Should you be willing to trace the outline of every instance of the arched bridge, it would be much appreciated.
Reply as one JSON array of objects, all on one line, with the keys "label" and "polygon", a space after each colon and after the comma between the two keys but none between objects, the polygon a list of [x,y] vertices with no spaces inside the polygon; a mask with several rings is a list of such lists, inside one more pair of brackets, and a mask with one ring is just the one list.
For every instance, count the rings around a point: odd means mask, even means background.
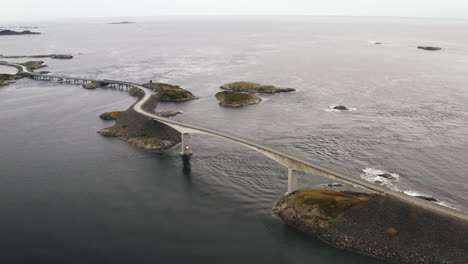
[{"label": "arched bridge", "polygon": [[141,107],[147,102],[154,92],[151,90],[135,83],[104,79],[102,80],[53,75],[43,75],[32,72],[22,65],[0,62],[0,64],[18,68],[20,72],[28,74],[32,79],[50,81],[55,81],[67,83],[85,83],[93,81],[102,82],[114,87],[124,88],[128,89],[134,87],[141,89],[144,93],[144,97],[140,99],[133,107],[135,111],[167,125],[181,132],[182,137],[181,148],[181,155],[192,155],[191,150],[185,147],[190,143],[190,134],[202,134],[214,136],[240,144],[261,153],[288,168],[288,192],[292,192],[298,189],[298,172],[302,172],[335,180],[363,188],[372,192],[390,196],[419,206],[439,213],[449,215],[464,220],[468,220],[468,215],[464,212],[443,206],[395,191],[380,187],[360,179],[355,178],[312,163],[290,154],[282,152],[246,139],[211,129],[163,118],[145,110]]}]

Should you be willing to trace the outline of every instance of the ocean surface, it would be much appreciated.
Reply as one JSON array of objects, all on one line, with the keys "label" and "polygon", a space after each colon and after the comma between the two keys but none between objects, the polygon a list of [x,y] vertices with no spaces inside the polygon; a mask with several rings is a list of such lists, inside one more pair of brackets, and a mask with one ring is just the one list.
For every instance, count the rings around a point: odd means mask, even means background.
[{"label": "ocean surface", "polygon": [[[16,29],[20,26],[37,26],[42,35],[22,36],[0,36],[0,55],[28,55],[58,53],[73,54],[73,60],[43,59],[49,66],[46,70],[59,74],[143,82],[151,80],[181,85],[201,99],[184,103],[161,103],[157,110],[179,110],[184,112],[173,119],[222,131],[253,140],[358,178],[362,178],[413,195],[432,196],[444,205],[468,212],[468,49],[467,20],[442,20],[397,18],[301,17],[169,17],[165,18],[134,18],[135,24],[107,24],[119,19],[73,20],[0,25],[4,28]],[[24,79],[11,86],[0,87],[0,242],[2,263],[302,263],[384,263],[377,260],[334,248],[286,226],[271,214],[271,207],[287,190],[287,170],[260,154],[233,143],[202,135],[192,135],[193,157],[184,163],[175,149],[159,154],[139,149],[118,139],[101,137],[96,131],[112,124],[97,118],[101,112],[126,109],[136,100],[122,91],[108,89],[86,90],[74,85],[54,84]],[[262,104],[236,109],[221,108],[214,96],[223,83],[243,80],[296,88],[296,93],[262,95]],[[317,176],[301,174],[299,184],[301,188],[321,188],[332,181]],[[416,49],[419,45],[443,47],[435,52]],[[346,105],[354,111],[331,111],[333,105]],[[383,172],[393,175],[393,181],[380,177]],[[7,59],[18,63],[29,59]],[[11,70],[1,67],[0,72],[7,73]]]}]

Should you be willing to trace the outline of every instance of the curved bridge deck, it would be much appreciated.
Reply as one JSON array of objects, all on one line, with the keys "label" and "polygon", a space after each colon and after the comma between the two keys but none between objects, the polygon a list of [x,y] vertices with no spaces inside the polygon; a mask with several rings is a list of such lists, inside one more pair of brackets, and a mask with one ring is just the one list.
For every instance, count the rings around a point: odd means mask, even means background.
[{"label": "curved bridge deck", "polygon": [[0,62],[0,64],[10,66],[16,67],[20,72],[28,74],[32,79],[50,81],[80,84],[93,81],[102,82],[114,87],[122,87],[129,88],[136,87],[140,89],[144,92],[144,97],[134,104],[133,109],[137,112],[167,125],[181,132],[182,134],[182,150],[181,154],[191,154],[185,147],[189,140],[188,134],[204,134],[214,136],[240,144],[257,151],[278,162],[288,168],[288,193],[297,189],[297,182],[298,172],[303,172],[339,181],[363,188],[367,190],[396,198],[436,212],[468,221],[468,215],[464,212],[443,206],[395,191],[384,188],[370,183],[363,180],[348,176],[342,173],[334,171],[310,162],[293,155],[279,151],[246,139],[211,129],[179,122],[164,118],[143,110],[142,106],[152,95],[153,91],[138,84],[130,82],[104,79],[102,80],[53,75],[43,75],[32,72],[22,65],[4,62]]}]

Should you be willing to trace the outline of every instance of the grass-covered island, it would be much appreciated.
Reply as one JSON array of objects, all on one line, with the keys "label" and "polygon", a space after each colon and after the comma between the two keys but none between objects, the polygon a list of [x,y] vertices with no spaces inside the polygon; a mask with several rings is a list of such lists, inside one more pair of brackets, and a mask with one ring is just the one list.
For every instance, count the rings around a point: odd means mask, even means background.
[{"label": "grass-covered island", "polygon": [[427,264],[441,263],[450,264],[467,264],[468,256],[468,222],[433,212],[397,199],[382,195],[371,195],[345,191],[339,192],[324,190],[300,190],[284,196],[277,203],[273,210],[274,214],[281,218],[285,223],[301,231],[317,237],[325,242],[335,246],[396,263],[412,264],[416,263]]},{"label": "grass-covered island", "polygon": [[239,92],[225,91],[221,91],[223,92],[219,92],[215,95],[218,100],[219,100],[219,104],[222,106],[233,107],[242,107],[248,105],[257,104],[261,102],[261,99],[257,96],[253,94],[243,93]]},{"label": "grass-covered island", "polygon": [[[116,137],[140,147],[148,150],[161,151],[169,149],[180,143],[181,136],[179,132],[168,126],[134,111],[132,107],[127,110],[122,112],[120,111],[105,113],[100,116],[115,118],[116,121],[114,125],[100,130],[98,133],[104,136],[111,137]],[[154,111],[159,100],[152,98],[144,104],[143,108],[147,111]],[[132,96],[142,98],[145,94],[139,89],[135,87],[128,92]]]},{"label": "grass-covered island", "polygon": [[181,102],[191,100],[198,99],[198,97],[194,96],[191,92],[182,88],[178,86],[164,83],[147,83],[142,85],[145,87],[151,89],[158,93],[152,96],[159,101],[164,102]]},{"label": "grass-covered island", "polygon": [[292,88],[277,87],[272,85],[264,85],[252,82],[248,82],[242,81],[241,82],[237,82],[229,83],[222,85],[220,88],[224,90],[228,90],[238,92],[260,93],[273,93],[288,92],[292,92],[296,90]]}]

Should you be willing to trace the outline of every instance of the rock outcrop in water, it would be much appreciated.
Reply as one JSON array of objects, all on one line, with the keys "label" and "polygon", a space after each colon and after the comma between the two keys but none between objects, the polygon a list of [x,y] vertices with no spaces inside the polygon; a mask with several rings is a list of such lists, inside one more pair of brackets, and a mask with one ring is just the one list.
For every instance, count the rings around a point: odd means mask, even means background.
[{"label": "rock outcrop in water", "polygon": [[236,107],[241,107],[254,104],[257,104],[261,102],[261,99],[257,96],[253,94],[244,93],[228,91],[221,91],[223,92],[218,92],[215,96],[219,101],[219,105],[224,106],[238,108]]},{"label": "rock outcrop in water", "polygon": [[272,211],[287,224],[337,247],[397,263],[414,264],[414,263],[427,264],[441,263],[448,264],[467,264],[468,256],[468,222],[436,213],[391,197],[358,193],[317,190],[300,190],[287,195],[280,199]]},{"label": "rock outcrop in water", "polygon": [[251,82],[247,82],[241,81],[243,82],[238,82],[228,83],[221,86],[220,88],[224,90],[228,90],[236,92],[260,93],[270,93],[292,92],[296,90],[292,88],[277,87],[272,85],[264,85],[256,83]]},{"label": "rock outcrop in water", "polygon": [[348,111],[349,109],[348,107],[341,105],[337,105],[339,106],[334,106],[333,109],[336,110],[344,111]]},{"label": "rock outcrop in water", "polygon": [[5,35],[33,35],[42,34],[38,32],[33,32],[28,30],[20,31],[4,30],[0,30],[0,36]]},{"label": "rock outcrop in water", "polygon": [[174,110],[168,110],[170,111],[157,112],[155,113],[159,116],[164,117],[170,117],[175,116],[181,114],[182,114],[182,112]]},{"label": "rock outcrop in water", "polygon": [[99,117],[104,120],[116,120],[122,116],[125,112],[123,111],[111,111],[113,112],[108,112],[102,113]]},{"label": "rock outcrop in water", "polygon": [[[111,137],[117,137],[132,144],[144,149],[156,151],[161,151],[169,149],[180,143],[181,133],[164,124],[136,112],[135,112],[131,106],[130,108],[118,116],[114,125],[100,130],[98,133],[104,136]],[[158,101],[154,99],[150,99],[144,106],[144,110],[154,112]],[[140,98],[145,95],[140,89],[135,88],[131,94]]]},{"label": "rock outcrop in water", "polygon": [[4,80],[0,80],[0,86],[6,86],[13,83],[14,82],[9,82]]},{"label": "rock outcrop in water", "polygon": [[83,88],[88,89],[96,89],[102,87],[104,87],[108,85],[108,83],[100,82],[96,81],[92,81],[92,82],[85,84],[82,85]]},{"label": "rock outcrop in water", "polygon": [[416,48],[430,51],[437,51],[443,49],[439,47],[425,46],[419,46]]}]

